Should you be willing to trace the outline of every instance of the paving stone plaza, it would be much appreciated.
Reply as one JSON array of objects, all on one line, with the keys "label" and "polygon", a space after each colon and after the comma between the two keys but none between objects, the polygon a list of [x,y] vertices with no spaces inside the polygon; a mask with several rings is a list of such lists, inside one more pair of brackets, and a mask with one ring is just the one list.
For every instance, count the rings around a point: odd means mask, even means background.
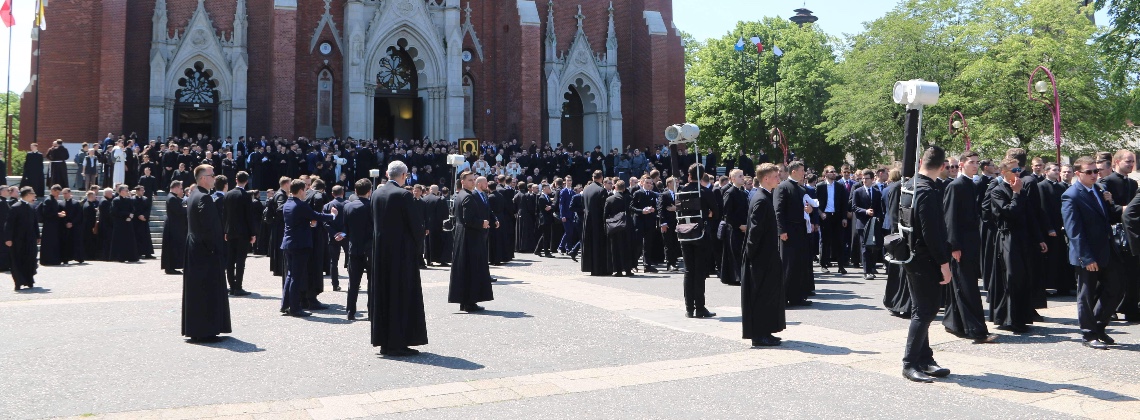
[{"label": "paving stone plaza", "polygon": [[465,314],[446,302],[448,270],[436,267],[422,271],[430,343],[418,358],[384,358],[369,343],[369,323],[344,319],[345,292],[325,292],[320,298],[332,308],[305,319],[278,316],[281,280],[268,274],[268,258],[251,258],[245,281],[251,297],[230,299],[234,333],[218,344],[189,344],[179,334],[181,277],[162,275],[157,261],[129,264],[103,263],[41,268],[34,291],[0,293],[0,418],[261,419],[392,418],[396,419],[803,418],[1140,418],[1140,327],[1114,322],[1109,331],[1120,343],[1108,351],[1091,350],[1079,344],[1074,298],[1053,298],[1030,334],[1015,336],[1000,331],[999,343],[979,345],[946,334],[938,321],[931,328],[936,360],[954,374],[933,384],[914,384],[899,376],[907,323],[881,308],[883,280],[862,281],[861,276],[817,274],[817,296],[809,309],[790,309],[782,347],[754,349],[741,337],[739,289],[708,279],[708,303],[718,318],[685,319],[680,273],[666,273],[624,278],[594,278],[579,272],[572,260],[520,257],[513,264],[493,268],[495,298],[481,314]]}]

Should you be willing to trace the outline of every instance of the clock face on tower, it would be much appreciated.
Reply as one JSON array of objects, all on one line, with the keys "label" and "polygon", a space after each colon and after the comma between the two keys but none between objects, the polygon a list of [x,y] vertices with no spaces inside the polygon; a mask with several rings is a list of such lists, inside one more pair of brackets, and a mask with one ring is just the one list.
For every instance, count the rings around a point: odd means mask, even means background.
[{"label": "clock face on tower", "polygon": [[462,60],[465,62],[470,62],[472,59],[472,53],[469,51],[464,50],[462,53]]},{"label": "clock face on tower", "polygon": [[319,50],[321,54],[325,55],[329,55],[332,51],[332,47],[330,43],[326,42],[322,42],[319,46]]}]

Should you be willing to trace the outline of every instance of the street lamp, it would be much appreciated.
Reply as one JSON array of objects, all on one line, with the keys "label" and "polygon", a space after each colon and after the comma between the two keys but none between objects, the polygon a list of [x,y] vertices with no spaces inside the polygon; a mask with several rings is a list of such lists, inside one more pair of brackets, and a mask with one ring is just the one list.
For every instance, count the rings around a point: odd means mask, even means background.
[{"label": "street lamp", "polygon": [[[1059,96],[1055,78],[1052,72],[1044,66],[1037,66],[1030,75],[1027,87],[1027,94],[1029,99],[1035,101],[1040,102],[1049,106],[1053,119],[1054,142],[1056,149],[1056,163],[1060,164],[1061,160],[1061,125],[1059,101]],[[1040,94],[1045,95],[1051,86],[1053,94],[1052,102],[1034,96],[1033,91],[1035,90]],[[1044,80],[1034,83],[1034,78],[1038,71],[1044,71],[1048,78],[1048,83]]]},{"label": "street lamp", "polygon": [[772,127],[769,131],[770,140],[773,148],[779,146],[783,153],[783,160],[780,166],[788,164],[788,150],[786,137],[778,127]]},{"label": "street lamp", "polygon": [[[968,123],[963,115],[960,111],[956,110],[952,112],[950,118],[949,129],[949,133],[952,138],[955,135],[957,130],[963,130],[963,133],[965,145],[965,151],[970,151],[971,147],[971,141],[968,132]],[[960,119],[955,120],[955,115]]]}]

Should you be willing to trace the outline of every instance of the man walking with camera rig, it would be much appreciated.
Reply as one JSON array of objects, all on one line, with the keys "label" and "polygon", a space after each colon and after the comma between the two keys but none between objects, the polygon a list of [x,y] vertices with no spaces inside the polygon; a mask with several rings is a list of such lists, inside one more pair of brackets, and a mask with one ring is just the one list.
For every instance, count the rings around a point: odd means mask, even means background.
[{"label": "man walking with camera rig", "polygon": [[918,173],[911,182],[914,192],[910,219],[903,222],[909,224],[912,229],[910,240],[912,259],[903,266],[910,281],[910,291],[913,306],[903,364],[903,376],[914,382],[933,382],[933,377],[947,377],[950,373],[949,369],[940,367],[933,359],[933,352],[929,345],[929,327],[939,310],[941,295],[941,286],[951,282],[950,253],[947,247],[947,231],[945,223],[941,188],[936,185],[935,178],[946,169],[946,152],[938,146],[931,146],[923,153]]}]

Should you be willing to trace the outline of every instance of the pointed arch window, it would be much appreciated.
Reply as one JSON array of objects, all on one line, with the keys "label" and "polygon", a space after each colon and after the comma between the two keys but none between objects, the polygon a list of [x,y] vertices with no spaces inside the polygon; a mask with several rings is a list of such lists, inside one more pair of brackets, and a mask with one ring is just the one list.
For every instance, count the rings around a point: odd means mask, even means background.
[{"label": "pointed arch window", "polygon": [[176,92],[176,97],[179,102],[183,103],[206,104],[214,104],[218,103],[217,81],[212,78],[212,70],[206,68],[201,61],[196,61],[191,68],[185,69],[184,76],[178,80],[179,89]]},{"label": "pointed arch window", "polygon": [[462,82],[464,99],[464,122],[463,124],[465,136],[470,137],[476,137],[474,131],[474,84],[470,75],[464,75]]},{"label": "pointed arch window", "polygon": [[321,71],[318,77],[318,104],[317,117],[318,128],[327,128],[331,129],[332,125],[333,97],[332,99],[333,89],[333,78],[331,72],[327,69]]}]

